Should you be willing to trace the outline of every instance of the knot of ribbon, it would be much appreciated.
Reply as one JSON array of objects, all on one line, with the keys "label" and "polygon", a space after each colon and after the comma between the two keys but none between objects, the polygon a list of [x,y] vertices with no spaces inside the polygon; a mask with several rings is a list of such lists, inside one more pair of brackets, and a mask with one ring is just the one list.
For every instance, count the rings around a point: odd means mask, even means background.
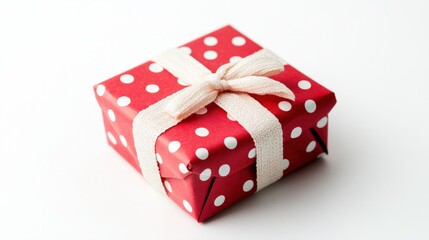
[{"label": "knot of ribbon", "polygon": [[222,80],[223,79],[219,80],[212,80],[208,82],[211,88],[216,91],[221,92],[230,90],[230,86],[226,80]]},{"label": "knot of ribbon", "polygon": [[295,97],[292,91],[283,84],[268,77],[284,72],[284,66],[282,61],[275,55],[268,51],[261,51],[244,58],[236,62],[225,64],[219,67],[215,73],[211,73],[201,76],[193,76],[201,79],[197,81],[193,80],[194,84],[183,89],[171,98],[164,108],[165,111],[178,120],[182,120],[214,101],[223,92],[247,93],[261,95],[273,95],[294,101]]}]

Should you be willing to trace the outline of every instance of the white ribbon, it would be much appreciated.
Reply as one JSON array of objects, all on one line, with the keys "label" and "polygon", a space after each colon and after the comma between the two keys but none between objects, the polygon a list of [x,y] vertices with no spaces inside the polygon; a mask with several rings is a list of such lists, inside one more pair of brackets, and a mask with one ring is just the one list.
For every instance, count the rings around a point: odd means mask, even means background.
[{"label": "white ribbon", "polygon": [[175,76],[183,80],[191,85],[154,104],[138,113],[133,122],[133,133],[138,160],[144,176],[148,182],[165,194],[156,160],[155,149],[155,144],[159,135],[208,104],[214,102],[238,121],[249,133],[254,141],[256,149],[256,164],[257,192],[281,178],[283,174],[281,163],[283,159],[283,138],[281,124],[275,116],[247,93],[263,95],[268,94],[294,100],[294,94],[283,84],[267,77],[284,71],[283,63],[277,56],[265,49],[260,50],[236,62],[222,65],[215,73],[211,73],[206,67],[190,56],[177,49],[173,49],[151,60],[159,64]]}]

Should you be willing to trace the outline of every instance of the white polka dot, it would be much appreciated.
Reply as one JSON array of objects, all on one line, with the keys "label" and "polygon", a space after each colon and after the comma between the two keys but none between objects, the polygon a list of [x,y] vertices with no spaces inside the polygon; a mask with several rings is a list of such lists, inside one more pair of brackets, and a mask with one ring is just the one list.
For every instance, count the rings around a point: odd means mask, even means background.
[{"label": "white polka dot", "polygon": [[227,114],[227,118],[232,121],[236,121],[236,119],[232,117],[228,112]]},{"label": "white polka dot", "polygon": [[160,65],[156,63],[153,63],[149,65],[149,70],[154,73],[158,73],[163,71],[163,67]]},{"label": "white polka dot", "polygon": [[104,85],[101,84],[96,87],[96,91],[97,95],[101,97],[102,96],[104,95],[106,89]]},{"label": "white polka dot", "polygon": [[317,158],[321,158],[325,156],[326,154],[324,152],[320,153],[317,157]]},{"label": "white polka dot", "polygon": [[203,114],[207,113],[208,109],[204,107],[200,109],[196,112],[195,113],[199,115],[203,115]]},{"label": "white polka dot", "polygon": [[198,148],[195,152],[196,156],[201,160],[206,160],[208,158],[209,154],[208,150],[205,148]]},{"label": "white polka dot", "polygon": [[192,212],[192,207],[188,201],[187,200],[183,200],[183,205],[184,207],[188,212]]},{"label": "white polka dot", "polygon": [[155,84],[150,84],[146,86],[146,91],[150,93],[155,93],[159,91],[159,86]]},{"label": "white polka dot", "polygon": [[178,78],[177,81],[178,84],[184,86],[190,86],[190,84],[184,81],[180,78]]},{"label": "white polka dot", "polygon": [[202,172],[201,173],[199,177],[201,181],[208,181],[206,180],[210,179],[211,175],[211,169],[208,168],[206,169]]},{"label": "white polka dot", "polygon": [[115,145],[117,144],[117,141],[113,134],[111,132],[107,132],[108,139],[111,140],[109,141]]},{"label": "white polka dot", "polygon": [[292,137],[290,138],[298,138],[302,133],[302,128],[300,127],[295,127],[291,132],[290,136]]},{"label": "white polka dot", "polygon": [[243,37],[239,36],[235,37],[232,40],[232,44],[236,46],[243,46],[246,42],[246,41]]},{"label": "white polka dot", "polygon": [[317,107],[315,101],[311,100],[307,100],[305,103],[305,108],[308,113],[312,113],[315,112],[315,111]]},{"label": "white polka dot", "polygon": [[223,164],[219,169],[218,173],[219,173],[220,176],[224,177],[228,175],[230,171],[230,166],[227,164]]},{"label": "white polka dot", "polygon": [[156,153],[156,159],[158,163],[162,164],[163,162],[163,160],[160,154],[158,153]]},{"label": "white polka dot", "polygon": [[282,162],[282,167],[283,171],[287,169],[289,167],[290,163],[288,159],[283,159]]},{"label": "white polka dot", "polygon": [[254,158],[256,157],[256,148],[254,148],[250,150],[248,154],[248,158],[251,158],[249,159]]},{"label": "white polka dot", "polygon": [[232,63],[235,63],[242,59],[242,57],[238,56],[235,56],[231,57],[229,61]]},{"label": "white polka dot", "polygon": [[164,180],[164,185],[167,190],[167,191],[171,193],[173,191],[171,186],[169,182],[166,180],[165,182]]},{"label": "white polka dot", "polygon": [[254,187],[254,183],[253,180],[247,180],[243,185],[243,191],[245,192],[249,192]]},{"label": "white polka dot", "polygon": [[287,101],[282,101],[280,102],[279,102],[278,106],[281,110],[287,112],[285,111],[290,111],[292,107],[291,103],[290,103]]},{"label": "white polka dot", "polygon": [[195,131],[195,133],[197,136],[204,137],[205,137],[209,135],[209,133],[208,129],[201,127],[199,129],[198,127]]},{"label": "white polka dot", "polygon": [[129,105],[131,103],[131,99],[129,97],[125,96],[122,96],[117,99],[117,104],[122,107]]},{"label": "white polka dot", "polygon": [[217,207],[221,206],[225,201],[225,196],[223,195],[221,195],[217,197],[214,202],[214,205]]},{"label": "white polka dot", "polygon": [[119,136],[120,141],[124,147],[127,147],[128,144],[126,138],[122,135]]},{"label": "white polka dot", "polygon": [[308,153],[312,152],[315,148],[316,147],[316,143],[315,141],[311,141],[306,148],[306,152]]},{"label": "white polka dot", "polygon": [[112,111],[114,110],[108,109],[107,113],[109,118],[112,122],[115,122],[116,121],[116,117],[114,112]]},{"label": "white polka dot", "polygon": [[129,84],[133,82],[134,81],[134,77],[132,75],[128,74],[125,74],[120,76],[120,80],[122,83]]},{"label": "white polka dot", "polygon": [[218,55],[217,52],[211,50],[207,50],[209,51],[204,52],[204,58],[208,60],[212,60],[216,59]]},{"label": "white polka dot", "polygon": [[309,81],[305,80],[301,80],[301,82],[300,80],[298,84],[299,88],[300,88],[304,90],[307,90],[311,88],[311,83]]},{"label": "white polka dot", "polygon": [[328,119],[326,116],[324,117],[317,122],[317,126],[318,128],[322,128],[325,127],[328,121]]},{"label": "white polka dot", "polygon": [[217,38],[209,36],[210,37],[206,37],[204,40],[204,44],[208,46],[213,46],[217,44],[218,42]]},{"label": "white polka dot", "polygon": [[177,150],[181,147],[181,143],[178,141],[173,141],[168,144],[168,148],[169,152],[173,153],[177,151],[179,151]]},{"label": "white polka dot", "polygon": [[227,137],[224,139],[224,143],[225,145],[228,149],[232,149],[231,150],[236,148],[238,143],[237,142],[236,138],[229,136],[231,137]]},{"label": "white polka dot", "polygon": [[187,54],[191,54],[192,52],[192,51],[189,47],[185,46],[183,46],[178,49]]},{"label": "white polka dot", "polygon": [[179,166],[179,171],[184,174],[188,173],[189,171],[184,163],[180,163]]}]

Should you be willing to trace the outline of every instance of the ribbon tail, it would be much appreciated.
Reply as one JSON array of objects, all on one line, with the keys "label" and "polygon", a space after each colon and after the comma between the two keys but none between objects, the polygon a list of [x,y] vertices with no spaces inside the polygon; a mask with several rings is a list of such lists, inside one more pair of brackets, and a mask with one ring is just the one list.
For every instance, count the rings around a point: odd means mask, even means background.
[{"label": "ribbon tail", "polygon": [[169,102],[165,105],[164,110],[165,111],[178,120],[182,120],[186,118],[200,109],[204,107],[215,100],[219,92],[214,90],[210,87],[208,82],[203,82],[203,83],[190,86],[181,90],[175,94],[175,96],[169,100]]},{"label": "ribbon tail", "polygon": [[273,95],[294,101],[295,97],[294,93],[287,87],[283,84],[277,81],[271,79],[267,77],[257,76],[248,76],[250,77],[245,77],[228,81],[229,86],[232,91],[243,92],[260,95]]}]

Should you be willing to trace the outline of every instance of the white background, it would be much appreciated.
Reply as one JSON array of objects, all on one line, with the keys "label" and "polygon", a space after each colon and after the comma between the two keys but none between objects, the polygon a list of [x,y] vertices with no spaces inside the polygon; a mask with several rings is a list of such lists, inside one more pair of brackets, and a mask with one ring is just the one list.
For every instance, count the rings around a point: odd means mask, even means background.
[{"label": "white background", "polygon": [[[429,239],[429,115],[429,31],[429,1],[207,1],[117,1],[73,1],[69,3],[36,1],[23,2],[11,0],[0,3],[0,239],[154,239],[155,235],[168,239]],[[166,49],[182,44],[228,23],[232,24],[257,42],[279,54],[299,69],[337,93],[338,103],[330,116],[330,156],[299,171],[226,211],[205,224],[199,224],[171,202],[151,189],[142,178],[106,144],[100,111],[92,91],[93,85],[143,62]]]}]

